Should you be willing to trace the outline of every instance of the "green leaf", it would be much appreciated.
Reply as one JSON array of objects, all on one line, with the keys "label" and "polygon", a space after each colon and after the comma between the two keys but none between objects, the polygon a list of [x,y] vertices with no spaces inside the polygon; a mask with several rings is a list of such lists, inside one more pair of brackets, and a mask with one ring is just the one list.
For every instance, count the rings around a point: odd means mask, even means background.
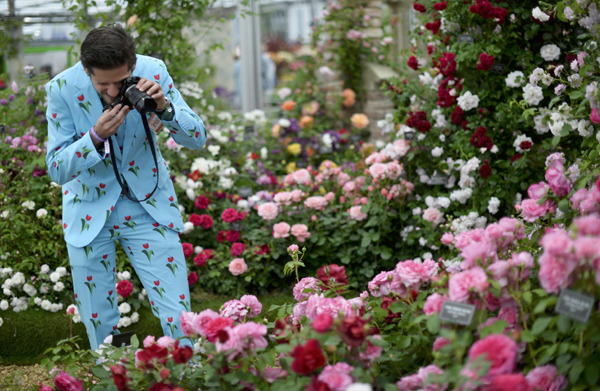
[{"label": "green leaf", "polygon": [[521,336],[522,341],[526,342],[527,343],[533,342],[535,340],[535,336],[532,334],[530,330],[523,330]]},{"label": "green leaf", "polygon": [[576,383],[584,369],[585,369],[584,365],[580,362],[578,362],[574,364],[569,372],[569,381],[572,383]]},{"label": "green leaf", "polygon": [[536,319],[536,320],[533,325],[531,331],[533,335],[539,335],[545,331],[548,327],[553,318],[551,317],[543,317]]},{"label": "green leaf", "polygon": [[569,318],[562,315],[558,317],[557,324],[556,323],[557,328],[561,333],[566,334],[568,333],[571,327],[571,322]]},{"label": "green leaf", "polygon": [[560,142],[561,141],[561,137],[559,136],[554,136],[551,142],[551,143],[553,146],[557,146]]},{"label": "green leaf", "polygon": [[361,242],[361,247],[365,248],[369,246],[371,243],[371,237],[366,235],[364,235]]},{"label": "green leaf", "polygon": [[389,310],[393,313],[399,313],[403,312],[407,310],[407,304],[403,302],[398,301],[393,303],[392,303],[389,308]]},{"label": "green leaf", "polygon": [[597,363],[594,363],[597,365],[587,365],[585,370],[585,374],[584,375],[587,382],[591,385],[597,385],[600,378],[600,373],[598,370]]},{"label": "green leaf", "polygon": [[558,207],[561,212],[566,213],[568,212],[569,208],[569,200],[565,199],[563,199],[558,203]]},{"label": "green leaf", "polygon": [[508,322],[507,322],[503,320],[499,320],[497,321],[496,321],[492,324],[484,328],[481,332],[481,338],[485,338],[487,335],[494,334],[502,334],[505,329],[509,326]]},{"label": "green leaf", "polygon": [[531,303],[532,299],[532,293],[528,291],[523,293],[523,298],[527,303]]},{"label": "green leaf", "polygon": [[570,95],[570,97],[572,100],[581,99],[579,98],[583,97],[583,93],[579,91],[575,90],[577,91],[573,91]]},{"label": "green leaf", "polygon": [[428,317],[426,325],[429,332],[433,334],[437,334],[439,332],[440,328],[440,321],[436,313]]},{"label": "green leaf", "polygon": [[539,302],[537,306],[536,306],[534,310],[534,314],[539,314],[545,312],[547,306],[550,305],[556,304],[558,298],[554,296],[555,297],[550,297]]}]

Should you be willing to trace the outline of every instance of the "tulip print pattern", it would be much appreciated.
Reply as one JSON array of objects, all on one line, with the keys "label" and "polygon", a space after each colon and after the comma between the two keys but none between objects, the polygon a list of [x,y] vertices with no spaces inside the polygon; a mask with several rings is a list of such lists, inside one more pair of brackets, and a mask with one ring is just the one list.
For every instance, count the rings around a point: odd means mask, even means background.
[{"label": "tulip print pattern", "polygon": [[185,309],[186,312],[189,312],[189,302],[187,301],[185,301],[185,294],[181,294],[179,297],[181,300],[179,302]]},{"label": "tulip print pattern", "polygon": [[97,313],[93,313],[91,318],[90,321],[93,325],[95,330],[97,330],[98,326],[101,325],[101,321],[96,319],[98,315]]},{"label": "tulip print pattern", "polygon": [[148,259],[148,260],[151,264],[151,258],[154,253],[153,250],[149,249],[149,244],[147,243],[143,245],[144,250],[142,250],[142,253],[144,253]]},{"label": "tulip print pattern", "polygon": [[88,288],[90,292],[90,295],[93,295],[93,289],[95,288],[96,284],[93,282],[91,282],[93,277],[92,276],[88,276],[87,278],[87,282],[85,282],[85,284]]},{"label": "tulip print pattern", "polygon": [[173,335],[175,334],[175,330],[178,329],[177,325],[173,324],[172,325],[173,319],[173,317],[168,317],[167,320],[168,321],[167,325],[171,330],[171,335]]},{"label": "tulip print pattern", "polygon": [[78,95],[79,105],[79,106],[83,108],[89,115],[90,113],[89,107],[91,106],[91,103],[88,101],[83,102],[85,98],[83,94],[79,96]]},{"label": "tulip print pattern", "polygon": [[105,268],[107,272],[109,272],[109,268],[111,264],[111,263],[108,259],[107,261],[108,255],[109,254],[106,254],[101,257],[103,258],[100,262]]},{"label": "tulip print pattern", "polygon": [[134,227],[136,223],[132,220],[131,221],[131,216],[125,216],[125,220],[127,220],[122,224],[130,228],[135,231]]},{"label": "tulip print pattern", "polygon": [[108,295],[107,299],[110,303],[111,305],[111,309],[114,308],[114,302],[115,298],[116,297],[112,296],[113,292],[113,290],[109,290],[111,291],[108,291]]},{"label": "tulip print pattern", "polygon": [[164,288],[160,287],[159,288],[160,282],[160,280],[156,280],[158,281],[154,281],[154,285],[153,290],[157,292],[160,295],[161,299],[165,299],[163,297],[163,293],[165,292]]},{"label": "tulip print pattern", "polygon": [[179,268],[178,267],[177,264],[173,263],[174,257],[168,257],[168,262],[166,265],[171,271],[173,274],[174,277],[175,275],[175,269]]},{"label": "tulip print pattern", "polygon": [[83,233],[84,230],[89,229],[89,227],[90,227],[88,223],[91,219],[92,217],[88,215],[86,215],[86,217],[81,219],[82,225],[81,233],[79,234]]},{"label": "tulip print pattern", "polygon": [[153,224],[153,231],[158,232],[165,240],[166,238],[165,234],[166,228],[164,227],[160,227],[160,224],[157,222]]}]

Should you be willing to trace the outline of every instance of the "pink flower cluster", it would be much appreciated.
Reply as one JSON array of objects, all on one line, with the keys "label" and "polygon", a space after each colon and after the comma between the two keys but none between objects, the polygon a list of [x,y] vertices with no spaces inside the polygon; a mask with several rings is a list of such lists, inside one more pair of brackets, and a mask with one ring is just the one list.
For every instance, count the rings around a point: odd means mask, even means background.
[{"label": "pink flower cluster", "polygon": [[263,349],[267,347],[268,343],[265,337],[267,333],[267,326],[251,322],[246,322],[232,327],[230,326],[223,329],[227,334],[226,341],[222,342],[220,339],[216,341],[216,346],[217,352],[229,352],[228,357],[229,360],[234,359],[237,355],[242,354],[248,350]]},{"label": "pink flower cluster", "polygon": [[293,204],[291,203],[298,203],[302,201],[304,194],[301,190],[297,189],[290,192],[281,192],[274,195],[273,200],[278,204],[288,206]]},{"label": "pink flower cluster", "polygon": [[372,280],[368,284],[368,288],[372,296],[377,297],[385,296],[392,292],[402,297],[406,297],[411,290],[418,290],[421,284],[430,282],[433,277],[437,276],[439,270],[437,263],[431,260],[426,260],[422,263],[418,263],[411,260],[399,262],[393,271],[385,271],[380,273]]},{"label": "pink flower cluster", "polygon": [[290,236],[290,232],[299,242],[304,242],[312,234],[308,231],[308,227],[304,224],[296,224],[290,227],[288,223],[284,222],[280,222],[273,226],[273,237],[277,239],[282,238],[286,238]]},{"label": "pink flower cluster", "polygon": [[[314,293],[318,294],[322,292],[318,285],[319,279],[312,277],[303,278],[294,286],[293,291],[294,298],[298,301],[301,301],[307,298]],[[304,292],[304,290],[313,290],[310,292]]]},{"label": "pink flower cluster", "polygon": [[345,391],[354,381],[352,376],[350,373],[355,369],[350,365],[344,362],[340,362],[334,365],[327,365],[318,376],[318,380],[322,382],[327,384],[327,385],[331,391]]},{"label": "pink flower cluster", "polygon": [[[414,391],[418,390],[429,391],[441,391],[446,389],[448,385],[441,385],[431,382],[437,378],[435,377],[440,377],[444,375],[444,373],[440,368],[435,365],[431,365],[420,368],[416,374],[403,377],[396,384],[399,391]],[[426,382],[428,384],[422,384]]]},{"label": "pink flower cluster", "polygon": [[254,295],[244,295],[238,300],[231,300],[223,304],[223,305],[220,309],[220,316],[230,318],[236,321],[240,321],[246,318],[253,318],[260,314],[262,310],[262,305]]},{"label": "pink flower cluster", "polygon": [[257,211],[259,216],[268,221],[274,220],[277,216],[279,212],[277,204],[273,202],[267,202],[257,206]]},{"label": "pink flower cluster", "polygon": [[307,300],[298,303],[294,306],[292,320],[294,324],[299,324],[303,316],[313,320],[319,315],[325,313],[330,315],[334,318],[338,318],[341,313],[341,317],[356,316],[364,313],[365,307],[364,301],[368,296],[365,291],[360,297],[353,298],[348,300],[340,296],[333,298],[327,298],[322,294],[313,293],[309,295]]},{"label": "pink flower cluster", "polygon": [[538,260],[540,266],[539,279],[542,286],[548,293],[557,293],[562,289],[568,287],[586,272],[595,273],[596,284],[600,285],[600,217],[595,214],[576,218],[570,231],[560,228],[547,229],[541,241],[544,252]]},{"label": "pink flower cluster", "polygon": [[291,185],[297,184],[302,185],[310,185],[312,181],[312,177],[310,172],[306,169],[300,169],[287,175],[284,180],[284,183]]},{"label": "pink flower cluster", "polygon": [[39,145],[39,141],[36,137],[38,132],[39,131],[31,126],[31,129],[25,133],[22,137],[18,137],[6,136],[4,142],[8,144],[11,143],[10,148],[17,149],[15,148],[20,148],[27,151],[36,153],[45,151],[45,146],[42,150]]}]

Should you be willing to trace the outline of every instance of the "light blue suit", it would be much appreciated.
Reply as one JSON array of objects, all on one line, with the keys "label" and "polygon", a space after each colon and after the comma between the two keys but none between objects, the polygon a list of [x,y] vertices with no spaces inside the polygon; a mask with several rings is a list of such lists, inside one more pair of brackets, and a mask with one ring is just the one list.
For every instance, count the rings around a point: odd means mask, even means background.
[{"label": "light blue suit", "polygon": [[[179,319],[182,311],[190,311],[189,291],[186,263],[178,233],[184,227],[169,169],[159,150],[156,137],[152,131],[152,140],[147,140],[140,114],[134,110],[128,114],[115,135],[111,136],[116,163],[132,194],[139,200],[145,199],[155,187],[158,173],[159,177],[158,188],[149,200],[138,204],[123,197],[113,169],[110,155],[96,150],[89,132],[102,113],[102,102],[82,64],[78,64],[61,73],[46,85],[48,100],[48,140],[46,161],[50,178],[62,186],[63,198],[63,225],[73,279],[75,299],[82,320],[86,327],[92,348],[96,349],[109,334],[119,333],[118,323],[121,316],[118,309],[115,242],[119,240],[146,290],[153,313],[160,319],[164,333],[175,338],[183,336]],[[133,75],[158,81],[173,104],[174,118],[163,123],[178,144],[194,149],[201,149],[206,140],[205,128],[200,118],[191,110],[175,87],[163,61],[139,55]],[[155,166],[149,143],[153,142],[156,147],[158,167]]]}]

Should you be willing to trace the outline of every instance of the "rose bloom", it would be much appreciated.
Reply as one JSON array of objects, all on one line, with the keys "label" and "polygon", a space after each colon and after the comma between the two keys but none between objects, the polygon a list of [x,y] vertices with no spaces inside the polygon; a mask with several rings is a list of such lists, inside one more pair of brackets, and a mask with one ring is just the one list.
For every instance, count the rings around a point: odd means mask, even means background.
[{"label": "rose bloom", "polygon": [[305,207],[310,208],[308,209],[324,210],[328,203],[324,196],[313,196],[312,197],[308,197],[304,202]]},{"label": "rose bloom", "polygon": [[[372,361],[381,356],[382,351],[382,347],[375,345],[368,339],[367,340],[367,347],[365,351],[359,353],[359,357],[363,360],[365,360]],[[373,335],[369,338],[381,340],[381,335]]]},{"label": "rose bloom", "polygon": [[245,245],[242,243],[237,242],[232,244],[231,251],[232,256],[237,257],[242,255],[244,250],[246,249]]},{"label": "rose bloom", "polygon": [[289,192],[281,192],[274,195],[273,200],[278,204],[287,205],[285,206],[291,205],[292,201],[291,200],[291,193]]},{"label": "rose bloom", "polygon": [[570,191],[570,185],[568,180],[566,176],[563,171],[554,167],[551,167],[546,171],[545,178],[548,182],[548,184],[553,192],[560,197],[566,196]]},{"label": "rose bloom", "polygon": [[547,200],[541,205],[537,204],[537,201],[533,199],[527,199],[522,201],[521,205],[522,213],[523,220],[530,222],[534,222],[540,217],[545,215],[548,211],[552,205],[551,201]]},{"label": "rose bloom", "polygon": [[187,258],[194,254],[194,248],[192,244],[188,243],[182,243],[182,246],[185,258]]},{"label": "rose bloom", "polygon": [[297,345],[292,352],[291,356],[296,359],[292,363],[291,367],[294,372],[301,375],[307,376],[317,369],[321,367],[325,364],[325,359],[318,340],[314,339],[309,339],[304,346],[300,345]]},{"label": "rose bloom", "polygon": [[442,235],[441,242],[442,244],[449,245],[454,241],[454,237],[452,233],[448,232],[447,232]]},{"label": "rose bloom", "polygon": [[484,391],[530,391],[526,378],[520,373],[518,374],[503,374],[495,376],[490,380],[492,381],[481,389]]},{"label": "rose bloom", "polygon": [[230,242],[232,243],[237,242],[240,238],[240,232],[235,230],[228,230],[225,235],[225,239]]},{"label": "rose bloom", "polygon": [[429,315],[440,312],[444,301],[448,300],[448,298],[436,293],[428,296],[424,305],[423,310],[426,315]]},{"label": "rose bloom", "polygon": [[317,315],[312,324],[314,330],[321,334],[325,333],[327,331],[331,328],[333,321],[333,317],[328,313],[322,313],[318,315]]},{"label": "rose bloom", "polygon": [[301,190],[297,189],[296,189],[291,192],[291,196],[292,202],[293,202],[297,203],[302,201],[302,198],[304,194]]},{"label": "rose bloom", "polygon": [[435,226],[439,225],[443,220],[443,213],[437,209],[435,208],[430,207],[423,211],[423,218],[427,221],[431,222]]},{"label": "rose bloom", "polygon": [[[317,284],[319,280],[313,277],[304,277],[294,286],[293,291],[294,298],[298,301],[301,301],[308,297],[313,293],[320,293],[320,290]],[[306,292],[302,292],[306,289],[310,289],[313,291],[308,293]]]},{"label": "rose bloom", "polygon": [[300,126],[300,128],[304,129],[312,125],[314,121],[314,118],[311,116],[305,116],[301,117],[299,124]]},{"label": "rose bloom", "polygon": [[366,128],[369,124],[369,120],[367,116],[363,114],[354,114],[351,118],[352,125],[358,129],[362,129]]},{"label": "rose bloom", "polygon": [[302,107],[302,115],[307,116],[313,116],[316,114],[320,107],[319,103],[316,101],[312,101],[308,103],[305,103]]},{"label": "rose bloom", "polygon": [[233,208],[229,208],[224,210],[221,216],[221,217],[224,222],[230,222],[228,223],[235,222],[237,219],[238,215],[237,211]]},{"label": "rose bloom", "polygon": [[240,302],[241,302],[252,310],[250,312],[247,317],[255,317],[261,313],[262,309],[262,305],[254,295],[245,295],[240,298]]},{"label": "rose bloom", "polygon": [[230,262],[229,266],[229,270],[232,274],[236,276],[242,274],[247,271],[248,267],[245,262],[246,261],[242,258],[235,258]]},{"label": "rose bloom", "polygon": [[117,283],[116,288],[118,294],[125,298],[129,297],[133,291],[133,285],[130,281],[126,280],[122,280]]},{"label": "rose bloom", "polygon": [[295,182],[299,184],[309,185],[311,180],[311,175],[309,171],[305,169],[302,169],[295,171],[291,174]]},{"label": "rose bloom", "polygon": [[356,95],[354,91],[350,89],[344,89],[342,93],[342,95],[344,98],[343,105],[346,107],[350,107],[354,105],[356,101]]},{"label": "rose bloom", "polygon": [[548,191],[551,188],[545,182],[541,182],[537,184],[531,184],[528,189],[527,191],[529,198],[536,200],[536,201],[542,198],[547,195]]},{"label": "rose bloom", "polygon": [[257,207],[257,211],[259,216],[268,221],[272,220],[276,218],[278,214],[278,209],[277,204],[276,204],[272,202],[268,202],[263,204],[262,204]]},{"label": "rose bloom", "polygon": [[284,238],[289,237],[290,226],[289,224],[285,222],[280,222],[282,223],[278,223],[273,226],[273,237],[276,238]]},{"label": "rose bloom", "polygon": [[375,179],[384,179],[388,170],[388,166],[384,164],[380,163],[375,163],[370,167],[369,168],[369,174]]},{"label": "rose bloom", "polygon": [[204,327],[204,331],[207,339],[210,342],[216,342],[218,333],[222,330],[233,325],[233,319],[225,317],[221,317],[219,316],[207,322]]},{"label": "rose bloom", "polygon": [[367,213],[363,213],[361,209],[363,205],[356,205],[358,206],[354,206],[349,209],[350,218],[359,221],[365,220],[368,216],[368,214]]},{"label": "rose bloom", "polygon": [[199,225],[204,229],[210,229],[213,225],[213,220],[211,216],[204,214],[205,215],[201,215],[199,219]]},{"label": "rose bloom", "polygon": [[368,288],[372,296],[377,297],[385,296],[389,294],[391,286],[391,280],[394,272],[388,271],[383,271],[374,277],[368,284]]},{"label": "rose bloom", "polygon": [[568,381],[565,376],[565,375],[557,373],[557,368],[553,365],[545,365],[543,366],[534,368],[527,374],[526,379],[530,390],[551,391],[560,391],[565,389],[568,385]]},{"label": "rose bloom", "polygon": [[285,111],[290,111],[294,109],[297,103],[291,100],[288,100],[283,102],[281,108]]},{"label": "rose bloom", "polygon": [[210,203],[207,197],[201,195],[196,198],[195,203],[194,203],[196,208],[203,210],[205,210],[208,206]]},{"label": "rose bloom", "polygon": [[477,292],[482,293],[488,288],[489,284],[485,271],[479,267],[474,267],[474,268],[452,275],[449,281],[449,296],[451,300],[466,303],[469,297],[471,289],[473,289]]},{"label": "rose bloom", "polygon": [[491,367],[485,377],[490,377],[502,374],[511,373],[515,369],[518,351],[518,347],[514,340],[504,335],[492,334],[474,343],[469,350],[468,354],[470,361],[474,361],[477,357],[482,356],[491,363]]},{"label": "rose bloom", "polygon": [[61,371],[59,375],[54,378],[54,384],[59,390],[64,391],[83,391],[83,381],[78,381],[73,377],[66,373]]},{"label": "rose bloom", "polygon": [[451,344],[452,341],[446,338],[442,337],[437,337],[434,342],[432,351],[436,351],[442,349],[443,347],[448,345]]},{"label": "rose bloom", "polygon": [[355,368],[344,362],[340,362],[334,365],[330,365],[326,366],[318,377],[318,379],[324,383],[326,383],[331,391],[344,391],[354,382],[352,377],[349,373]]},{"label": "rose bloom", "polygon": [[[112,373],[113,382],[114,382],[118,390],[128,390],[127,384],[130,380],[126,374],[126,368],[122,365],[110,365],[110,369]],[[41,386],[37,391],[54,391],[53,387]]]},{"label": "rose bloom", "polygon": [[308,228],[306,225],[302,224],[296,224],[291,227],[291,234],[294,235],[299,242],[305,242],[306,238],[310,237],[311,233],[309,231],[308,233]]}]

